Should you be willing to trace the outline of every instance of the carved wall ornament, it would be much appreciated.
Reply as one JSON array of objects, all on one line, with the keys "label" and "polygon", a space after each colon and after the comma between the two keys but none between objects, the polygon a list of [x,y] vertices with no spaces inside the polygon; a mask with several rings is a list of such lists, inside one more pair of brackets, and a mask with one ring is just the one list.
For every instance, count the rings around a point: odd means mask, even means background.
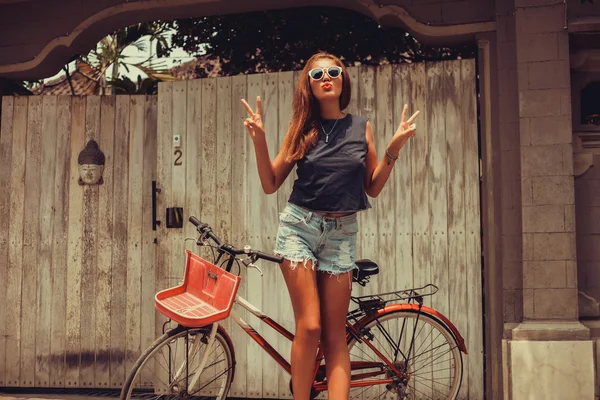
[{"label": "carved wall ornament", "polygon": [[99,148],[98,143],[94,140],[90,140],[85,147],[79,154],[78,160],[80,177],[78,181],[80,185],[90,185],[103,184],[103,179],[102,175],[104,170],[105,160],[105,155]]}]

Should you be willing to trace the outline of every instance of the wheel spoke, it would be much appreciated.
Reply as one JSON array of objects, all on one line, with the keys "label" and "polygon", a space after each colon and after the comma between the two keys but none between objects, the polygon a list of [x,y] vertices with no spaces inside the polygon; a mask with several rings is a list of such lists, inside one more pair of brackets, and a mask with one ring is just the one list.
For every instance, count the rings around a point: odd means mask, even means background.
[{"label": "wheel spoke", "polygon": [[[123,390],[126,399],[133,397],[144,399],[175,398],[188,398],[196,396],[226,396],[231,383],[233,363],[231,350],[227,342],[218,331],[210,346],[200,341],[202,335],[206,335],[208,330],[195,328],[175,333],[170,337],[166,337],[145,354],[142,364],[132,371]],[[200,371],[200,364],[206,356],[206,365]],[[194,387],[187,387],[192,383]]]},{"label": "wheel spoke", "polygon": [[[381,380],[391,379],[392,383],[378,384],[369,383],[369,378],[357,378],[354,382],[362,382],[368,386],[352,388],[350,398],[355,399],[369,398],[376,399],[392,397],[399,400],[418,399],[442,399],[455,400],[462,380],[462,358],[453,334],[443,325],[426,314],[402,310],[381,315],[366,325],[356,329],[367,329],[373,336],[369,343],[381,353],[381,357],[363,341],[351,341],[351,361],[372,361],[381,365]],[[408,383],[402,384],[402,378],[393,371],[405,371]],[[391,369],[386,363],[385,357],[394,364]],[[357,372],[361,364],[353,364],[353,370]],[[362,373],[373,369],[369,368],[361,368]]]}]

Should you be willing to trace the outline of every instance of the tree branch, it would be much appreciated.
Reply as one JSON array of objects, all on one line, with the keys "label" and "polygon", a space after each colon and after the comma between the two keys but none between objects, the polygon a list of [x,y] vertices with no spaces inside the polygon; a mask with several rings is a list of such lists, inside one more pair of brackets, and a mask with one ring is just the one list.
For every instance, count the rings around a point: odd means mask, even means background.
[{"label": "tree branch", "polygon": [[66,64],[63,68],[66,74],[66,78],[69,84],[71,91],[72,95],[75,96],[76,94],[73,86],[72,83],[71,77],[68,68],[68,64]]}]

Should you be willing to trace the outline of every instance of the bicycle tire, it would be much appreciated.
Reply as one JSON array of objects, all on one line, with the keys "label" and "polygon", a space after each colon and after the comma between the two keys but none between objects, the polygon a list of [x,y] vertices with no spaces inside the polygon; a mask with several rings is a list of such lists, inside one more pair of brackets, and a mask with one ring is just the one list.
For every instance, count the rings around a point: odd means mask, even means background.
[{"label": "bicycle tire", "polygon": [[[366,322],[363,326],[372,334],[375,327],[382,331],[381,326],[383,322],[394,320],[406,322],[402,326],[396,325],[396,332],[402,331],[407,326],[405,337],[412,336],[411,343],[408,343],[408,349],[412,347],[413,357],[400,351],[402,355],[408,355],[408,359],[394,361],[394,365],[403,369],[409,377],[408,383],[395,383],[391,385],[372,385],[370,390],[376,392],[363,395],[367,389],[359,388],[351,388],[349,399],[356,399],[378,397],[377,393],[388,391],[398,395],[393,398],[414,400],[427,399],[433,399],[456,400],[462,383],[463,371],[462,356],[457,339],[452,332],[446,325],[433,315],[412,310],[394,310],[382,314]],[[420,350],[430,340],[433,349],[427,358],[431,357],[435,364],[431,364],[431,370],[425,369],[424,365],[417,365],[417,358],[422,357],[430,350]],[[454,373],[449,384],[434,381],[435,375],[441,376],[443,370],[433,366],[447,363],[451,366],[447,369]],[[411,334],[416,330],[420,336],[425,326],[430,326],[430,334],[418,340]],[[441,355],[436,353],[440,347],[433,347],[434,342],[442,346],[444,342],[448,344],[448,352]],[[359,342],[351,335],[348,344],[352,360],[354,348]],[[379,340],[371,340],[374,346],[383,354],[390,355],[388,351],[382,351],[383,343]],[[420,381],[425,374],[431,376],[431,387]],[[394,375],[389,367],[385,366],[388,379]],[[413,325],[412,330],[406,321],[413,321],[423,326]],[[438,360],[446,354],[452,355],[449,360]],[[439,332],[436,338],[431,334],[435,331]],[[416,345],[421,342],[421,347],[416,349]],[[447,391],[441,392],[444,387],[448,387]],[[443,336],[444,340],[438,340],[439,336]],[[402,345],[395,345],[399,349]],[[364,343],[360,343],[364,346],[369,347]],[[388,346],[390,342],[386,339]],[[375,355],[375,358],[382,359]],[[400,337],[399,342],[403,341]],[[356,355],[354,360],[356,364]]]},{"label": "bicycle tire", "polygon": [[[147,388],[147,384],[136,386],[137,379],[145,366],[163,349],[167,348],[170,355],[172,345],[181,339],[187,339],[195,335],[195,340],[203,340],[197,335],[206,335],[210,333],[211,326],[196,328],[187,328],[179,326],[168,331],[157,339],[138,359],[132,368],[121,391],[120,400],[141,399],[146,399],[153,398],[148,394],[149,390],[156,391],[156,387],[151,388]],[[223,349],[224,358],[226,362],[224,386],[218,391],[216,396],[206,396],[203,394],[193,395],[197,393],[185,394],[188,399],[200,396],[222,400],[227,398],[233,379],[235,366],[233,349],[229,340],[220,330],[217,330],[213,344],[218,343]],[[155,395],[162,398],[168,398],[170,394],[174,397],[181,397],[182,391],[175,392],[177,383],[169,381],[166,387],[171,389],[172,393],[159,393]],[[168,366],[168,376],[177,369],[177,365],[182,368],[181,364],[175,362],[175,367]],[[201,375],[211,367],[210,363],[200,374]],[[161,378],[155,373],[152,380]],[[185,368],[189,370],[189,361],[189,357]],[[174,352],[177,353],[177,345],[176,343]],[[138,389],[139,393],[134,393],[134,389]],[[185,380],[190,379],[189,374]],[[196,355],[193,353],[191,359]],[[187,347],[189,351],[189,342]],[[181,382],[180,378],[177,382]],[[171,357],[169,354],[169,361]]]}]

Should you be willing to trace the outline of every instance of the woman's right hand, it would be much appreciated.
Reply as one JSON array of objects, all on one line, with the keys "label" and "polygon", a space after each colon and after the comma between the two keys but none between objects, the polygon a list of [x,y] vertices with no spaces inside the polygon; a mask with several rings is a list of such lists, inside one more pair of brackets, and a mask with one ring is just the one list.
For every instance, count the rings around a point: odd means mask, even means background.
[{"label": "woman's right hand", "polygon": [[257,108],[255,113],[245,99],[241,99],[241,100],[248,112],[249,116],[244,121],[244,125],[247,128],[252,140],[254,141],[258,138],[264,138],[265,134],[264,128],[262,120],[262,103],[260,97],[261,96],[257,96]]}]

